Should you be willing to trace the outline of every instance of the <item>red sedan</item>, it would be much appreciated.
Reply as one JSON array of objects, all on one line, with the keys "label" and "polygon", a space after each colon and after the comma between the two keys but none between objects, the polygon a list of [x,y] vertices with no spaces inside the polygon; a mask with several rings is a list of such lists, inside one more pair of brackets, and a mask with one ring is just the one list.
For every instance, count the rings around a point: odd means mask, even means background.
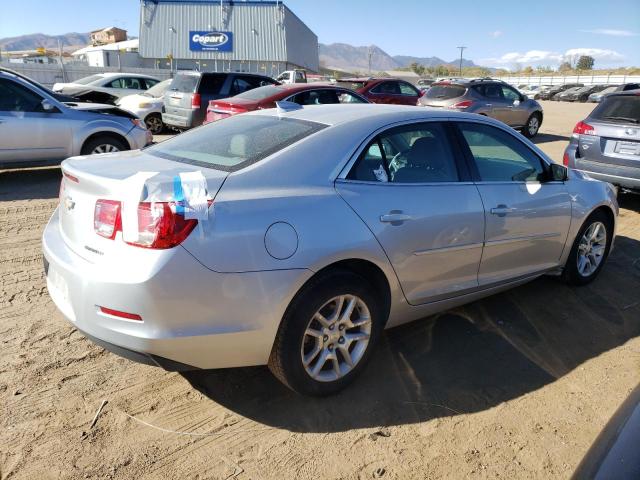
[{"label": "red sedan", "polygon": [[422,95],[419,89],[407,82],[399,79],[389,78],[348,78],[346,79],[341,79],[340,83],[347,84],[358,93],[367,98],[370,102],[375,103],[405,105],[410,105],[415,106],[418,100]]},{"label": "red sedan", "polygon": [[287,84],[283,85],[272,85],[260,87],[229,98],[209,101],[205,123],[215,122],[233,115],[250,111],[275,107],[277,101],[288,101],[304,105],[352,103],[370,103],[365,97],[349,89],[325,84]]}]

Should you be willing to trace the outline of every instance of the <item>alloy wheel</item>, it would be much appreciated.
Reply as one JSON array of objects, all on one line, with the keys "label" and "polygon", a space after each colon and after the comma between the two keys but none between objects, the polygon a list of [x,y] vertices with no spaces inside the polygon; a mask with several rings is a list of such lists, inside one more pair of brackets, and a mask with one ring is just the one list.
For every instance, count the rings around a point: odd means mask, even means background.
[{"label": "alloy wheel", "polygon": [[117,146],[110,144],[100,144],[95,147],[91,152],[91,154],[97,154],[110,153],[119,152],[120,150]]},{"label": "alloy wheel", "polygon": [[537,132],[539,128],[539,122],[538,117],[534,115],[530,119],[528,123],[528,131],[531,136],[535,135]]},{"label": "alloy wheel", "polygon": [[330,300],[321,307],[312,317],[304,333],[301,349],[301,356],[303,365],[308,375],[316,381],[329,382],[337,380],[343,377],[356,367],[366,352],[371,334],[371,316],[368,308],[362,299],[354,295],[341,295]]},{"label": "alloy wheel", "polygon": [[577,267],[579,274],[583,277],[587,277],[593,274],[602,262],[606,250],[607,234],[605,225],[601,222],[593,222],[583,235],[578,246],[577,261]]},{"label": "alloy wheel", "polygon": [[162,131],[163,127],[163,125],[162,121],[159,117],[155,116],[149,116],[145,121],[148,130],[153,134],[158,134]]}]

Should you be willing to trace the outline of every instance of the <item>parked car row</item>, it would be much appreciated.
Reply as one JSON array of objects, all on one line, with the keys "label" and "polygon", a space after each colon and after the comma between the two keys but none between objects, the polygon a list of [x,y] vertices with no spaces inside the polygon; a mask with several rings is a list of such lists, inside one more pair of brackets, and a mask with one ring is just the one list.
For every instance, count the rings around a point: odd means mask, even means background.
[{"label": "parked car row", "polygon": [[630,83],[619,85],[584,85],[580,83],[568,83],[566,84],[554,86],[550,85],[519,85],[518,90],[524,95],[531,99],[577,102],[599,102],[606,94],[622,91],[628,91],[640,88],[640,84],[636,83]]}]

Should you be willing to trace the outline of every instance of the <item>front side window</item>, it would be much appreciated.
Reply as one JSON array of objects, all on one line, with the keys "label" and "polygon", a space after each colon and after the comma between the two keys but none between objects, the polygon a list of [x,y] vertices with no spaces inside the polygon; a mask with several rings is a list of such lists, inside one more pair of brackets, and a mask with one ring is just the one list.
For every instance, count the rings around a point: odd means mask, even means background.
[{"label": "front side window", "polygon": [[512,103],[516,101],[520,101],[520,94],[513,89],[509,87],[505,86],[502,86],[502,92],[504,99],[508,101],[510,103]]},{"label": "front side window", "polygon": [[145,149],[149,154],[175,161],[227,171],[235,171],[265,158],[325,128],[324,124],[294,119],[269,116],[237,115],[219,122],[215,122],[203,127],[186,132],[171,139]]},{"label": "front side window", "polygon": [[139,78],[129,77],[125,77],[121,79],[124,86],[123,88],[127,89],[144,90],[144,85],[143,80]]},{"label": "front side window", "polygon": [[146,89],[149,89],[153,87],[159,83],[161,83],[153,79],[145,78],[143,79],[141,79],[141,83],[143,83],[146,87]]},{"label": "front side window", "polygon": [[388,94],[395,95],[400,94],[400,89],[397,82],[383,82],[371,89],[371,93],[378,94]]},{"label": "front side window", "polygon": [[244,78],[238,77],[234,79],[232,88],[231,95],[236,95],[252,89],[253,85],[244,79]]},{"label": "front side window", "polygon": [[4,79],[0,79],[0,111],[17,112],[42,112],[42,107],[41,105],[43,98],[25,87],[14,82]]},{"label": "front side window", "polygon": [[105,87],[110,88],[115,88],[119,89],[124,88],[124,84],[121,78],[118,78],[106,84]]},{"label": "front side window", "polygon": [[410,85],[403,82],[399,84],[400,91],[402,95],[413,96],[415,96],[419,95],[418,91],[415,89]]},{"label": "front side window", "polygon": [[340,103],[368,103],[366,100],[352,93],[345,90],[340,90],[342,91],[338,91],[338,98]]},{"label": "front side window", "polygon": [[473,123],[459,123],[458,125],[477,167],[481,181],[512,182],[544,181],[546,176],[542,160],[524,144],[508,133],[498,128],[486,125]]},{"label": "front side window", "polygon": [[365,149],[346,178],[353,180],[403,184],[412,183],[455,182],[460,180],[455,161],[444,126],[440,123],[432,122],[394,128],[377,136]]}]

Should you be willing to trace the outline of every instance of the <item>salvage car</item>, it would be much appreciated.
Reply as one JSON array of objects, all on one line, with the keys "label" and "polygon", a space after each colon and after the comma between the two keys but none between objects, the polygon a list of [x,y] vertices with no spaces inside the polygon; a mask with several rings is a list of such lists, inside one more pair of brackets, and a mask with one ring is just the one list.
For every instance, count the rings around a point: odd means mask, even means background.
[{"label": "salvage car", "polygon": [[296,84],[276,85],[260,87],[235,96],[230,98],[210,101],[207,111],[206,123],[217,121],[233,115],[255,110],[276,107],[277,102],[286,101],[301,105],[339,104],[344,103],[370,103],[366,98],[349,89],[315,83],[316,84]]},{"label": "salvage car", "polygon": [[441,108],[485,115],[496,119],[516,129],[520,129],[523,134],[530,138],[537,134],[543,119],[543,108],[537,101],[529,99],[510,85],[499,80],[489,79],[474,79],[462,81],[446,81],[435,83],[418,102],[418,106]]},{"label": "salvage car", "polygon": [[566,166],[585,172],[588,176],[608,182],[623,188],[640,192],[640,91],[631,91],[608,94],[585,119],[576,124],[570,142],[565,151],[563,161]]},{"label": "salvage car", "polygon": [[153,134],[158,134],[162,132],[165,126],[162,120],[162,109],[164,102],[164,95],[172,81],[172,78],[161,82],[152,87],[148,90],[141,93],[126,96],[115,102],[117,106],[132,113],[143,120],[148,130]]},{"label": "salvage car", "polygon": [[0,72],[0,165],[4,167],[27,166],[56,163],[70,156],[121,151],[141,148],[151,142],[152,138],[150,133],[135,115],[110,105],[87,103],[60,102],[45,89],[41,88],[33,81],[28,82],[20,77],[7,72]]},{"label": "salvage car", "polygon": [[569,84],[558,85],[551,88],[540,93],[538,97],[539,100],[551,100],[554,96],[567,90],[571,88],[581,87],[585,85],[581,83],[567,83]]},{"label": "salvage car", "polygon": [[529,140],[498,121],[474,114],[388,105],[324,105],[309,107],[288,104],[286,108],[259,110],[209,124],[137,152],[67,159],[62,165],[61,202],[42,234],[47,286],[53,301],[73,326],[104,347],[129,358],[173,370],[222,368],[266,364],[285,385],[304,395],[327,395],[342,389],[362,372],[383,330],[511,288],[545,274],[554,274],[573,285],[586,285],[600,274],[613,243],[618,208],[612,187],[554,163]]},{"label": "salvage car", "polygon": [[118,99],[124,96],[142,92],[150,88],[161,81],[153,76],[138,74],[114,73],[101,73],[79,79],[69,83],[55,83],[52,89],[54,92],[72,96],[83,102],[89,102],[107,104],[115,104]]},{"label": "salvage car", "polygon": [[408,105],[415,105],[418,100],[422,95],[421,91],[413,85],[403,80],[391,78],[350,78],[340,79],[338,83],[349,86],[372,103],[385,104]]},{"label": "salvage car", "polygon": [[589,96],[588,101],[596,103],[600,102],[604,96],[610,93],[635,90],[640,89],[640,83],[629,83],[615,86],[611,86],[599,92],[594,93]]}]

